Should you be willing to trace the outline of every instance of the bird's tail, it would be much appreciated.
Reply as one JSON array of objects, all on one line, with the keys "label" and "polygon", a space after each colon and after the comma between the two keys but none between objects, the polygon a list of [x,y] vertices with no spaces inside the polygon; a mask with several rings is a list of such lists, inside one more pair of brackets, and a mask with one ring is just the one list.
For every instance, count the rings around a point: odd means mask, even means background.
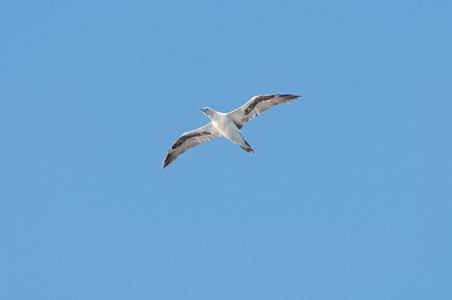
[{"label": "bird's tail", "polygon": [[254,151],[250,145],[249,146],[248,142],[244,141],[246,146],[247,147],[244,147],[240,145],[239,146],[244,150],[254,155]]}]

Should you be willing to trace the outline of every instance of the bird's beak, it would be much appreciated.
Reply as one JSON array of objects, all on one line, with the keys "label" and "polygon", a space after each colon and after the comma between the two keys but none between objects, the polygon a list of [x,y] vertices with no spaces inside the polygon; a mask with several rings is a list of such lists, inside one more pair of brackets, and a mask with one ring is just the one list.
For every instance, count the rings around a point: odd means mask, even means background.
[{"label": "bird's beak", "polygon": [[198,109],[201,110],[203,113],[207,113],[206,112],[204,109],[200,108]]}]

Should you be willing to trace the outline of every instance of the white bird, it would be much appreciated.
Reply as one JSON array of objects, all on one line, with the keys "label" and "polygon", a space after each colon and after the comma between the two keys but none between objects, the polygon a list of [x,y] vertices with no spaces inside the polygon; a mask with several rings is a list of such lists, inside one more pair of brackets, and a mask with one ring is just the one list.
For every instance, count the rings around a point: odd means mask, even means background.
[{"label": "white bird", "polygon": [[218,112],[208,107],[201,109],[200,110],[211,119],[211,122],[204,126],[195,130],[182,134],[169,150],[162,164],[164,168],[176,160],[180,154],[193,147],[217,137],[223,136],[237,144],[243,149],[248,152],[254,154],[254,151],[248,143],[244,139],[240,130],[244,124],[272,106],[290,102],[301,96],[286,94],[287,95],[273,94],[267,95],[255,96],[244,105],[234,111],[227,113]]}]

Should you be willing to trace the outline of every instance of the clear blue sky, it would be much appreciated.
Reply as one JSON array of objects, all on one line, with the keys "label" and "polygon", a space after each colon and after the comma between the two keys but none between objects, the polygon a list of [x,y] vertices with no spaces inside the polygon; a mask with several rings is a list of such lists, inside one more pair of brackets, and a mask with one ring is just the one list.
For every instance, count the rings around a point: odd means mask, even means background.
[{"label": "clear blue sky", "polygon": [[[0,10],[0,299],[452,299],[452,1],[1,1]],[[272,93],[299,94],[303,97],[290,104],[273,107],[242,127],[243,134],[255,151],[255,157],[222,137],[187,151],[166,169],[159,169],[168,149],[181,133],[200,127],[209,121],[197,108],[208,106],[223,112],[233,110],[254,96]]]}]

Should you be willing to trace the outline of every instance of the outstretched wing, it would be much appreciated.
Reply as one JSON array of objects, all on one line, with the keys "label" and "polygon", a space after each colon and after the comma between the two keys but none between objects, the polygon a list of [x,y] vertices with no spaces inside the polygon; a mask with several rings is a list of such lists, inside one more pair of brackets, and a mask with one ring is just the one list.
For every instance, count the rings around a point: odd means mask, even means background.
[{"label": "outstretched wing", "polygon": [[295,95],[287,95],[274,94],[268,95],[255,96],[244,105],[237,109],[227,114],[235,123],[238,127],[240,129],[244,124],[272,106],[284,103],[288,103],[301,96]]},{"label": "outstretched wing", "polygon": [[162,164],[163,168],[164,168],[176,160],[178,156],[187,150],[200,144],[220,136],[221,135],[211,122],[208,124],[195,130],[182,134],[172,146],[168,152]]}]

